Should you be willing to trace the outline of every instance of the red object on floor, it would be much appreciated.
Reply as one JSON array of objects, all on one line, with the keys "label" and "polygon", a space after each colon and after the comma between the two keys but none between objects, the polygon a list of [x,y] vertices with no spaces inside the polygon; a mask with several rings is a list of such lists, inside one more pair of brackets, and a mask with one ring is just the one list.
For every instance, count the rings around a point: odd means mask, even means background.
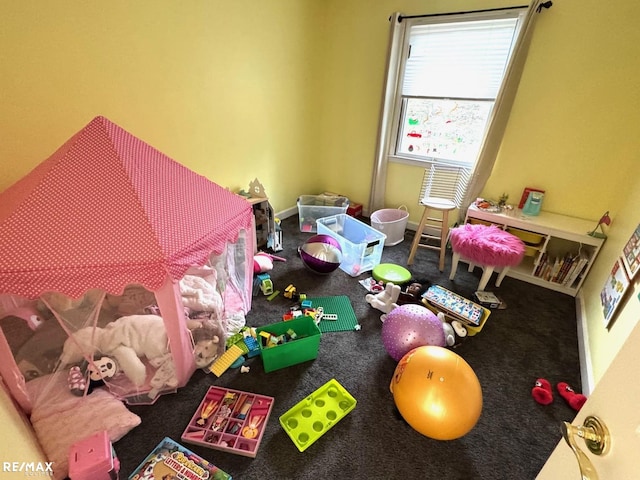
[{"label": "red object on floor", "polygon": [[565,382],[561,382],[557,384],[557,389],[559,393],[567,402],[574,410],[579,411],[586,401],[587,397],[582,394],[576,392]]},{"label": "red object on floor", "polygon": [[553,398],[552,389],[550,383],[545,379],[541,378],[536,380],[535,385],[532,390],[532,395],[534,399],[537,402],[543,405],[547,405],[553,402]]},{"label": "red object on floor", "polygon": [[347,209],[347,214],[355,218],[362,216],[363,208],[362,204],[356,203],[350,203],[349,207]]}]

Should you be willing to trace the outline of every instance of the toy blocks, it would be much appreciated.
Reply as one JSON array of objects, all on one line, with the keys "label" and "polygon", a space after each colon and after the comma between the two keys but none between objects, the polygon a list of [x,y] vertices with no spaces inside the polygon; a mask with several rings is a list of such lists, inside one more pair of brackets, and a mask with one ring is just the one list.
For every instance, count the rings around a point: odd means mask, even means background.
[{"label": "toy blocks", "polygon": [[[318,356],[321,333],[313,318],[305,316],[300,316],[293,319],[260,327],[256,329],[258,338],[265,338],[265,343],[259,342],[265,372],[269,372],[314,359]],[[284,341],[289,330],[295,333],[295,340],[289,332],[290,339],[285,342],[277,340],[282,336]],[[272,342],[271,337],[275,337],[276,341]]]}]

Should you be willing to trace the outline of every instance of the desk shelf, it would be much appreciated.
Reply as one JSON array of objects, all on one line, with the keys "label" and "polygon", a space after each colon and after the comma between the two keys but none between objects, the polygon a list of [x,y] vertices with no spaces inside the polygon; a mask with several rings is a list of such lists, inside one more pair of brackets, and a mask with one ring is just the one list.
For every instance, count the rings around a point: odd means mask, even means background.
[{"label": "desk shelf", "polygon": [[[515,267],[511,267],[507,273],[508,276],[563,293],[576,296],[603,244],[605,239],[593,237],[587,234],[597,222],[542,211],[538,216],[524,216],[520,210],[515,210],[504,213],[489,212],[472,205],[467,209],[466,222],[482,222],[496,225],[504,229],[519,229],[526,233],[537,234],[539,241],[528,249],[531,255],[525,257],[521,264]],[[570,270],[573,265],[577,267],[572,271],[581,270],[572,280]],[[563,264],[566,270],[562,271]]]}]

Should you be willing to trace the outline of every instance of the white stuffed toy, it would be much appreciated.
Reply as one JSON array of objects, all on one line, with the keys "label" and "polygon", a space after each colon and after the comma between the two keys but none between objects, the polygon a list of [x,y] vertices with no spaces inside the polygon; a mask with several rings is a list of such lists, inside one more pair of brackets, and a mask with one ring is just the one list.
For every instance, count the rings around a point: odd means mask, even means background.
[{"label": "white stuffed toy", "polygon": [[146,368],[140,357],[146,357],[153,364],[159,365],[165,363],[168,347],[168,340],[163,319],[155,315],[132,315],[122,317],[103,328],[95,327],[87,327],[79,330],[65,341],[62,354],[60,360],[62,365],[69,365],[80,361],[86,356],[90,356],[97,352],[113,357],[129,379],[137,386],[144,385],[147,373]]},{"label": "white stuffed toy", "polygon": [[221,318],[223,310],[223,301],[220,294],[211,283],[199,276],[195,275],[186,275],[179,281],[183,306],[187,307],[194,311],[201,311],[214,312],[217,318]]},{"label": "white stuffed toy", "polygon": [[387,314],[393,309],[398,306],[397,301],[401,291],[401,287],[390,282],[385,285],[385,290],[376,294],[366,294],[365,299],[372,307],[381,311],[385,314]]}]

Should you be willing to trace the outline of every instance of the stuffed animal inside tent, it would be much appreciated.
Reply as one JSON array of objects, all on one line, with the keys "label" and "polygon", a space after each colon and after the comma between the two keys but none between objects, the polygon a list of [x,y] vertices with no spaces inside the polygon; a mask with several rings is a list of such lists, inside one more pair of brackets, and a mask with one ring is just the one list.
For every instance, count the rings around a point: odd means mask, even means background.
[{"label": "stuffed animal inside tent", "polygon": [[62,354],[60,360],[62,365],[69,365],[80,362],[83,358],[93,356],[96,352],[100,352],[114,359],[125,374],[137,387],[144,384],[147,373],[146,368],[140,357],[145,357],[150,361],[163,357],[169,352],[167,335],[163,319],[155,315],[132,315],[122,317],[103,328],[95,327],[86,327],[77,331],[65,341]]},{"label": "stuffed animal inside tent", "polygon": [[70,391],[73,395],[81,396],[85,393],[90,394],[94,389],[104,385],[105,381],[115,376],[118,372],[118,367],[116,362],[111,358],[97,353],[91,362],[84,361],[81,366],[74,366],[70,368],[67,379]]}]

